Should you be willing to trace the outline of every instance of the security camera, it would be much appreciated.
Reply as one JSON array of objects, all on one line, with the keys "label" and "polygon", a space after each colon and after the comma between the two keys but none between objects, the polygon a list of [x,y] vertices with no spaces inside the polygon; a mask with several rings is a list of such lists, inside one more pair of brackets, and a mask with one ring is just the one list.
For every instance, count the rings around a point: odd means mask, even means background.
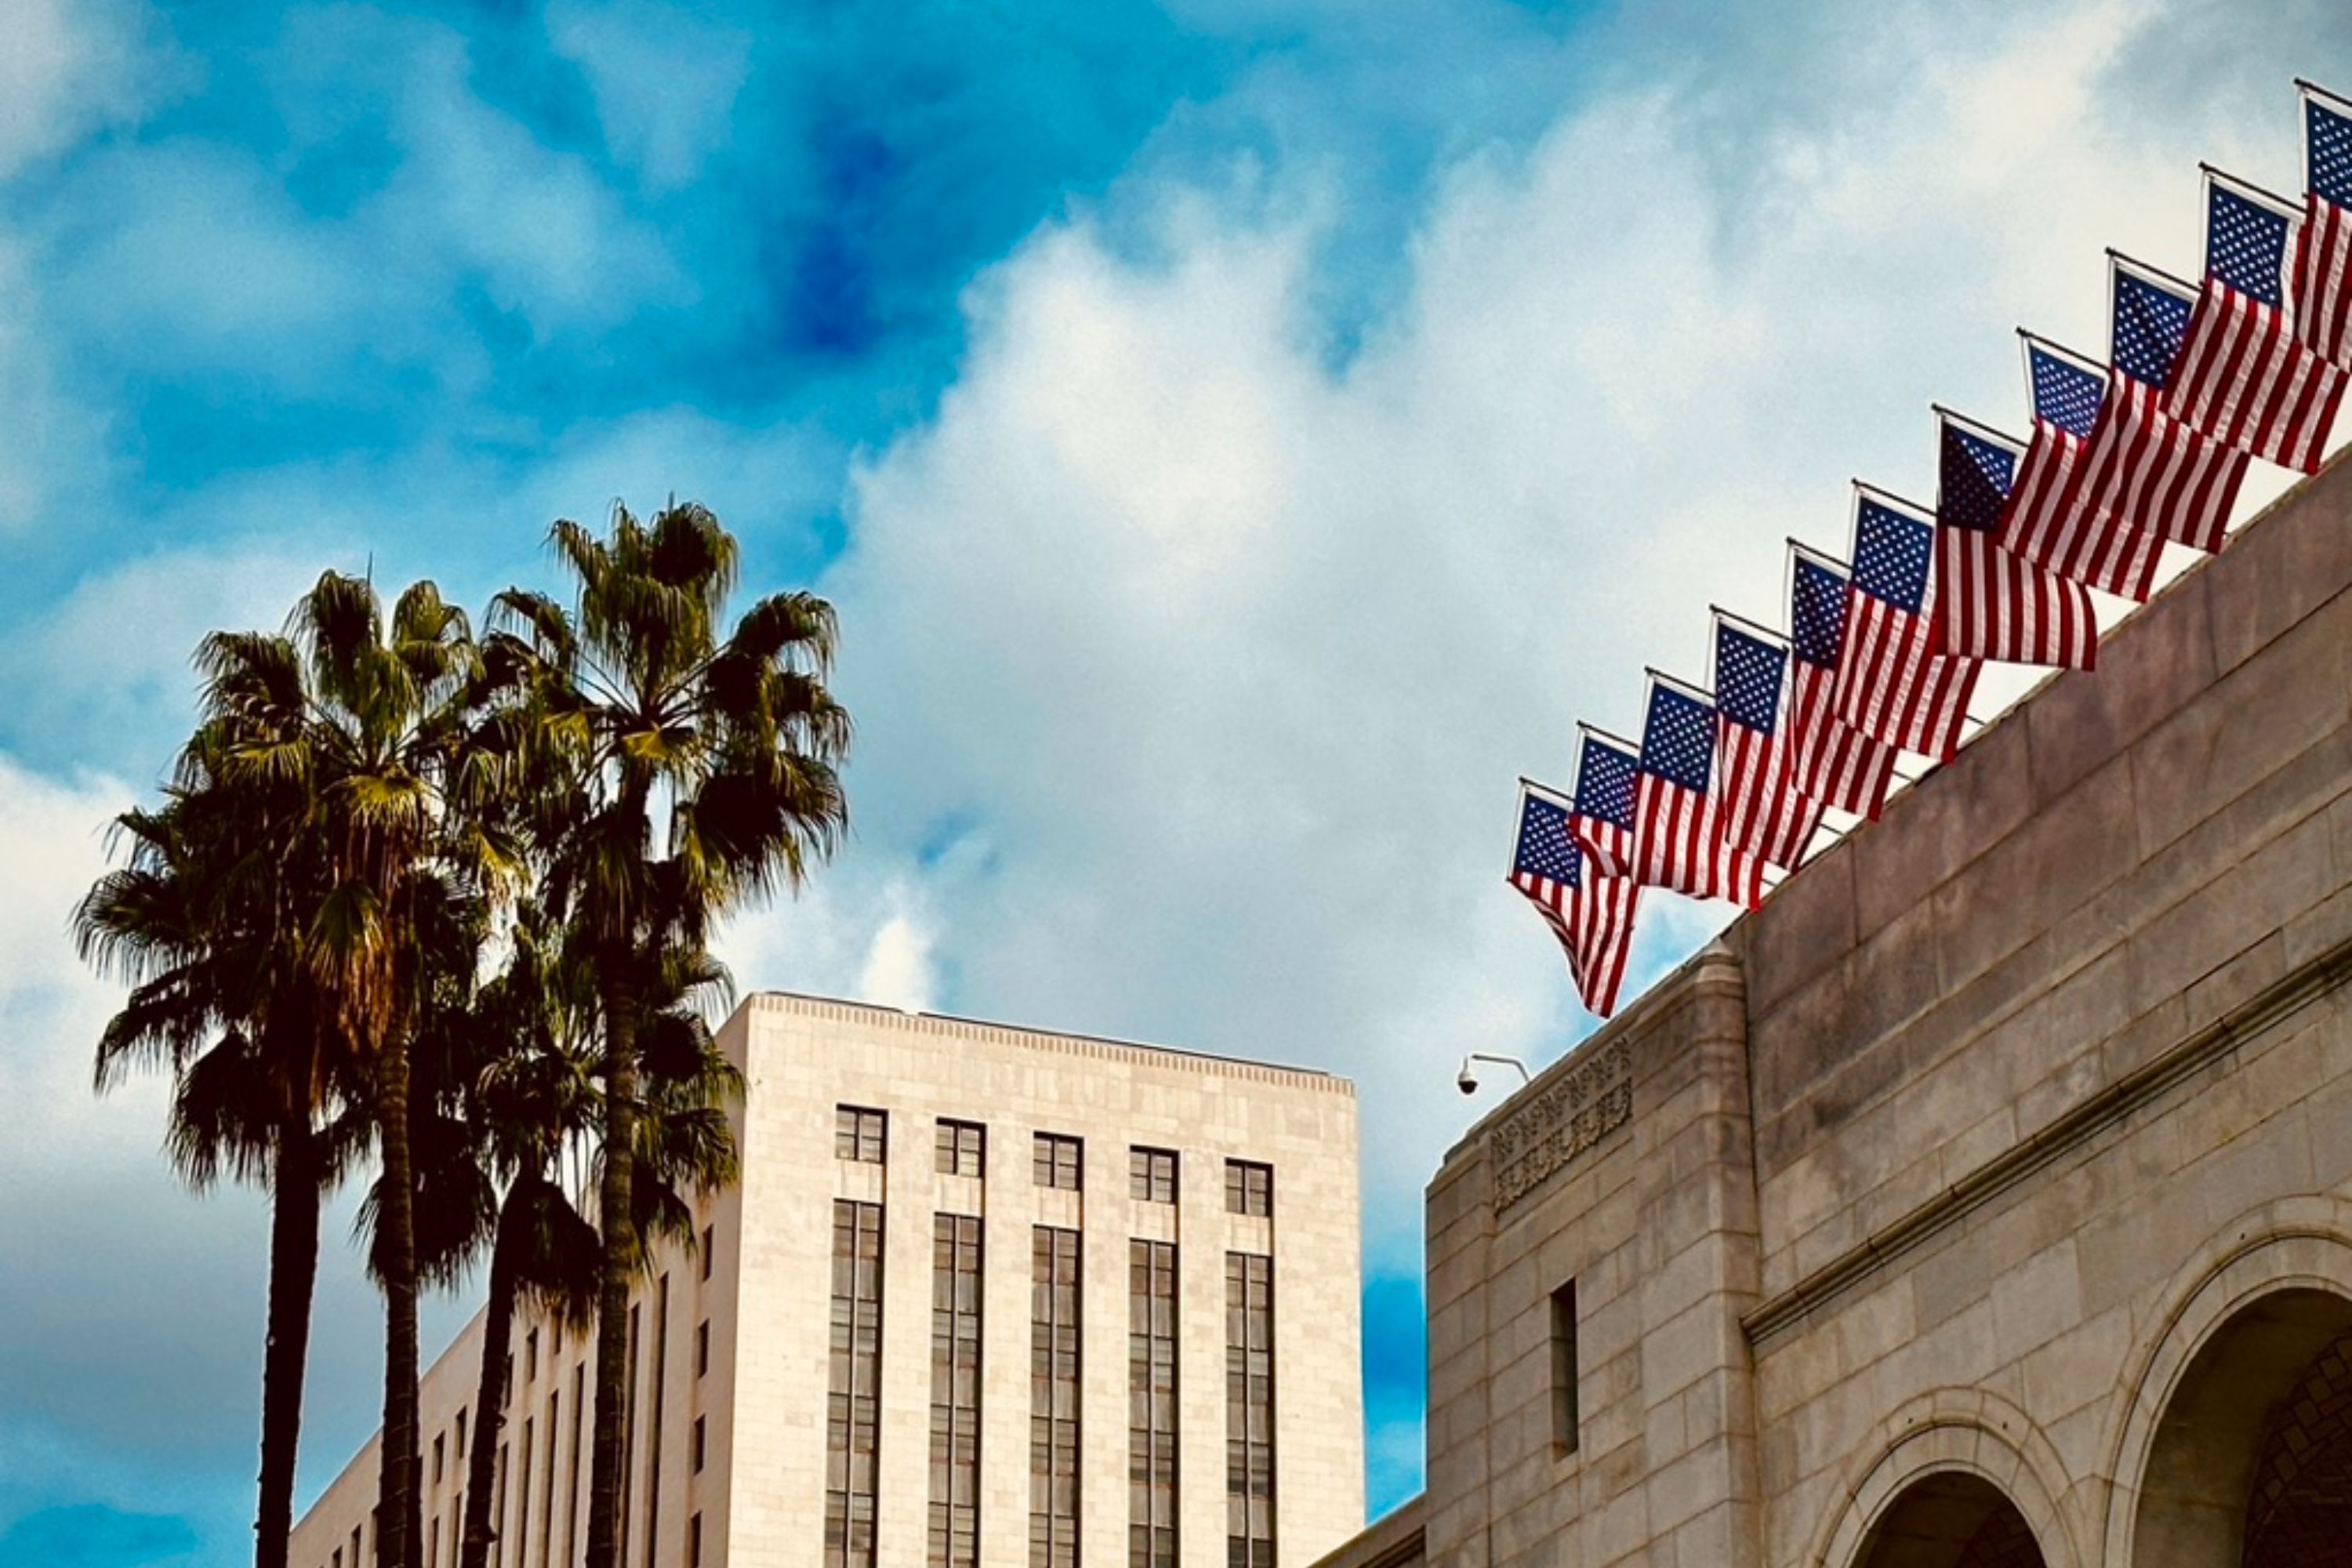
[{"label": "security camera", "polygon": [[1475,1064],[1482,1061],[1510,1068],[1517,1072],[1523,1084],[1530,1080],[1525,1064],[1515,1058],[1482,1052],[1473,1052],[1464,1058],[1456,1079],[1457,1089],[1466,1097],[1475,1094],[1480,1086]]}]

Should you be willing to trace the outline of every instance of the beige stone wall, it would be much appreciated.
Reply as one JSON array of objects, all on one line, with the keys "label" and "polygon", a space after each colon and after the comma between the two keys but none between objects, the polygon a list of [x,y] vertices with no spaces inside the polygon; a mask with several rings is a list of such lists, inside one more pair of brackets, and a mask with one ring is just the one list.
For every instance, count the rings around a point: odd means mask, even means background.
[{"label": "beige stone wall", "polygon": [[[1451,1154],[1428,1192],[1431,1390],[1425,1560],[1450,1568],[1584,1568],[1631,1562],[1848,1566],[1903,1487],[1937,1472],[1987,1479],[2022,1513],[2051,1568],[2220,1559],[2141,1532],[2141,1486],[2166,1401],[2210,1335],[2284,1286],[2352,1302],[2352,468],[2342,464],[2291,496],[2109,638],[2097,673],[2056,679],[1593,1038],[1476,1127]],[[1584,1432],[1572,1455],[1550,1442],[1549,1298],[1575,1280]],[[1631,1094],[1622,1116],[1593,1096],[1622,1077]]]},{"label": "beige stone wall", "polygon": [[[1307,1563],[1358,1530],[1363,1515],[1356,1108],[1346,1080],[1244,1062],[797,997],[761,994],[745,1003],[720,1034],[750,1080],[741,1122],[743,1183],[711,1204],[712,1279],[674,1255],[657,1522],[646,1533],[653,1458],[642,1437],[635,1459],[630,1567],[683,1568],[688,1521],[700,1516],[707,1568],[803,1568],[822,1548],[832,1203],[839,1196],[885,1204],[880,1568],[921,1568],[926,1549],[933,1215],[975,1213],[984,1219],[981,1531],[986,1568],[1028,1563],[1031,1227],[1044,1223],[1083,1231],[1081,1544],[1087,1563],[1125,1562],[1128,1521],[1129,1239],[1173,1240],[1179,1248],[1181,1547],[1186,1568],[1214,1568],[1225,1556],[1225,1253],[1266,1252],[1275,1258],[1278,1560]],[[297,1568],[331,1568],[331,1552],[373,1499],[372,1447],[306,1518],[297,1533]],[[477,1326],[427,1377],[427,1436],[470,1397],[479,1353]],[[835,1108],[846,1102],[888,1112],[888,1159],[879,1167],[835,1158]],[[1084,1191],[1040,1190],[1031,1180],[1032,1139],[1039,1131],[1085,1139]],[[977,1181],[936,1172],[933,1132],[940,1116],[987,1126],[986,1174]],[[1181,1193],[1172,1207],[1129,1198],[1129,1148],[1139,1144],[1179,1152]],[[1271,1219],[1225,1212],[1226,1158],[1270,1163],[1276,1183]],[[509,1416],[539,1408],[589,1346],[569,1342]],[[655,1305],[641,1298],[641,1395],[649,1401]],[[537,1517],[543,1481],[535,1475],[528,1558],[499,1568],[544,1568]],[[711,1371],[693,1375],[693,1331],[711,1322]],[[705,1467],[696,1475],[687,1463],[694,1417],[706,1420]]]}]

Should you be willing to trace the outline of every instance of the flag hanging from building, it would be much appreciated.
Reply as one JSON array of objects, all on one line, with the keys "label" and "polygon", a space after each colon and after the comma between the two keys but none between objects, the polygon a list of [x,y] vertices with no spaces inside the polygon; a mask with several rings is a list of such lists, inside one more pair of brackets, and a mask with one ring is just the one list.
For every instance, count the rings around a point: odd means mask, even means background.
[{"label": "flag hanging from building", "polygon": [[2299,237],[2293,304],[2297,337],[2305,347],[2337,366],[2352,368],[2352,103],[2305,83],[2301,88],[2305,123],[2305,214]]},{"label": "flag hanging from building", "polygon": [[1613,878],[1633,878],[1637,864],[1636,810],[1638,756],[1633,745],[1581,724],[1573,797],[1571,829],[1580,846],[1590,854],[1597,875]]},{"label": "flag hanging from building", "polygon": [[1636,780],[1637,879],[1699,898],[1725,898],[1751,909],[1760,902],[1763,889],[1761,860],[1727,844],[1711,787],[1718,718],[1711,699],[1706,694],[1653,672]]},{"label": "flag hanging from building", "polygon": [[2095,665],[2098,633],[2087,588],[2006,549],[1999,542],[1998,527],[2027,447],[1939,407],[1936,626],[1937,647],[1945,653],[2021,663],[2088,668]]},{"label": "flag hanging from building", "polygon": [[2195,290],[2119,255],[2112,258],[2112,358],[2116,372],[2089,455],[2088,504],[2135,530],[2210,552],[2218,551],[2251,458],[2168,411],[2167,402],[2181,366],[2197,301]]},{"label": "flag hanging from building", "polygon": [[2162,542],[2159,535],[2133,526],[2094,503],[2092,447],[2111,396],[2109,372],[2030,333],[2021,333],[2032,415],[2032,433],[2001,514],[1996,537],[2011,552],[2073,581],[2135,600],[2145,600],[2150,592]]},{"label": "flag hanging from building", "polygon": [[1847,620],[1847,567],[1791,540],[1790,588],[1791,632],[1788,725],[1797,788],[1814,801],[1871,819],[1879,816],[1891,784],[1896,750],[1845,724],[1835,712],[1834,692]]},{"label": "flag hanging from building", "polygon": [[1638,884],[1628,879],[1598,877],[1569,828],[1571,809],[1543,789],[1522,781],[1519,832],[1509,883],[1534,904],[1559,942],[1581,1000],[1592,1014],[1604,1019],[1613,1014],[1625,973],[1638,899]]},{"label": "flag hanging from building", "polygon": [[1822,817],[1822,805],[1796,788],[1791,728],[1787,721],[1789,647],[1773,634],[1738,625],[1717,611],[1715,623],[1715,681],[1718,716],[1714,784],[1725,840],[1733,848],[1785,869],[1797,868]]},{"label": "flag hanging from building", "polygon": [[2305,473],[2315,471],[2345,390],[2345,371],[2299,340],[2288,309],[2287,274],[2302,215],[2296,208],[2242,182],[2210,170],[2206,176],[2206,273],[2166,400],[2167,411],[2229,447]]},{"label": "flag hanging from building", "polygon": [[1937,651],[1933,622],[1936,591],[1934,518],[1890,496],[1858,484],[1855,488],[1853,569],[1848,584],[1848,611],[1835,690],[1838,717],[1874,739],[1941,761],[1955,755],[1980,661]]}]

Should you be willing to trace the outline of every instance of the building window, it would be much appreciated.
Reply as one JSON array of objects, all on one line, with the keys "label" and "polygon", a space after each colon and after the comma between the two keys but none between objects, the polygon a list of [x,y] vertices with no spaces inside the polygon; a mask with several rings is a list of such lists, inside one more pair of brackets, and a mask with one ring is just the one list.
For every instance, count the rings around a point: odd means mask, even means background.
[{"label": "building window", "polygon": [[1177,1568],[1177,1249],[1170,1243],[1133,1239],[1130,1243],[1130,1509],[1129,1568]]},{"label": "building window", "polygon": [[707,1281],[712,1278],[712,1262],[715,1247],[715,1226],[706,1226],[701,1234],[701,1252],[699,1261],[699,1278]]},{"label": "building window", "polygon": [[708,1374],[709,1365],[710,1338],[710,1323],[706,1320],[698,1326],[696,1337],[696,1363],[698,1378]]},{"label": "building window", "polygon": [[1260,1254],[1226,1254],[1228,1426],[1228,1568],[1273,1568],[1275,1534],[1275,1410],[1272,1259]]},{"label": "building window", "polygon": [[1076,1230],[1037,1226],[1033,1236],[1033,1286],[1030,1568],[1077,1568],[1077,1551],[1080,1369],[1080,1235]]},{"label": "building window", "polygon": [[435,1436],[432,1453],[432,1483],[437,1486],[442,1483],[444,1474],[446,1433]]},{"label": "building window", "polygon": [[1273,1173],[1270,1164],[1228,1159],[1226,1163],[1226,1208],[1232,1214],[1264,1217],[1271,1215]]},{"label": "building window", "polygon": [[1176,1201],[1178,1155],[1172,1151],[1138,1146],[1130,1149],[1130,1196],[1137,1201],[1173,1205]]},{"label": "building window", "polygon": [[707,1436],[707,1416],[698,1415],[695,1418],[691,1431],[690,1450],[690,1468],[692,1473],[698,1474],[703,1470],[705,1464]]},{"label": "building window", "polygon": [[1083,1141],[1076,1137],[1042,1132],[1035,1135],[1033,1166],[1034,1183],[1037,1186],[1076,1191],[1081,1189],[1083,1171]]},{"label": "building window", "polygon": [[984,1173],[985,1127],[978,1123],[941,1119],[937,1123],[935,1164],[937,1171],[960,1176],[979,1177]]},{"label": "building window", "polygon": [[1580,1414],[1578,1392],[1577,1321],[1575,1282],[1570,1280],[1553,1292],[1550,1298],[1550,1324],[1552,1433],[1555,1448],[1561,1454],[1573,1453],[1579,1446]]},{"label": "building window", "polygon": [[522,1425],[516,1515],[517,1552],[515,1561],[519,1565],[528,1563],[530,1518],[534,1443],[534,1422],[527,1418]]},{"label": "building window", "polygon": [[456,1458],[462,1462],[467,1457],[467,1411],[461,1407],[455,1416]]},{"label": "building window", "polygon": [[977,1568],[982,1221],[971,1215],[935,1215],[928,1552],[929,1568]]},{"label": "building window", "polygon": [[526,1334],[525,1383],[535,1382],[538,1375],[538,1360],[539,1340],[538,1332],[534,1328]]},{"label": "building window", "polygon": [[548,1434],[542,1455],[541,1490],[540,1511],[538,1560],[541,1568],[549,1568],[555,1524],[554,1502],[557,1487],[558,1458],[561,1442],[561,1411],[560,1390],[551,1390],[547,1396],[545,1411],[545,1426]]},{"label": "building window", "polygon": [[824,1563],[826,1568],[874,1568],[881,1314],[883,1208],[878,1205],[837,1200],[834,1205],[833,1264],[827,1436],[828,1458]]},{"label": "building window", "polygon": [[882,1163],[885,1160],[887,1139],[887,1114],[879,1110],[842,1105],[836,1108],[835,1153],[838,1160],[860,1163]]},{"label": "building window", "polygon": [[690,1517],[688,1535],[688,1568],[702,1568],[702,1515],[698,1511]]}]

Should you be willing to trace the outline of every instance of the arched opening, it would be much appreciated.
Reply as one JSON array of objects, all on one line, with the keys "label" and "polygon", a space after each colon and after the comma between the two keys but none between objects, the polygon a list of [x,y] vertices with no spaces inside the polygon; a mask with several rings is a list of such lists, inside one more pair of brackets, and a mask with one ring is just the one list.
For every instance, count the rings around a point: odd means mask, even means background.
[{"label": "arched opening", "polygon": [[2265,1295],[2237,1312],[2192,1356],[2158,1424],[2140,1489],[2133,1536],[2135,1568],[2310,1568],[2344,1563],[2352,1548],[2352,1300],[2322,1289],[2294,1289]]},{"label": "arched opening", "polygon": [[2026,1519],[1995,1484],[1972,1472],[1947,1471],[1927,1475],[1906,1488],[1870,1528],[1853,1568],[2044,1568],[2044,1560]]}]

